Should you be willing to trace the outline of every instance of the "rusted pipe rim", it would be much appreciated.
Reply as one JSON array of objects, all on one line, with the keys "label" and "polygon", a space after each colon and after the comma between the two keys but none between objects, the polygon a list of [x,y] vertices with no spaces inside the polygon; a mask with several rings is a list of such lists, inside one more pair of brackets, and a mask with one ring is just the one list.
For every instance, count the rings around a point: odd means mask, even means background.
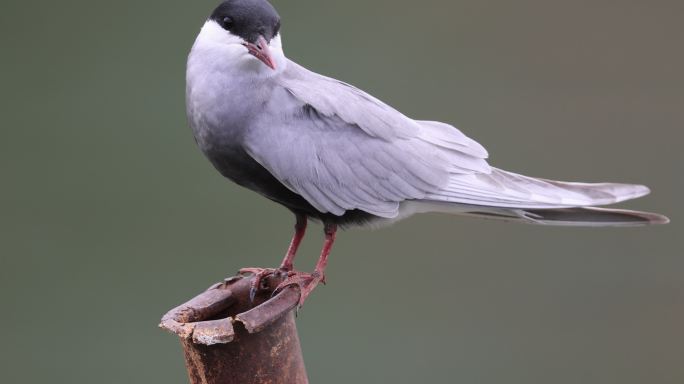
[{"label": "rusted pipe rim", "polygon": [[[249,333],[260,332],[270,324],[284,316],[297,306],[300,298],[300,291],[298,286],[289,286],[279,291],[277,295],[271,297],[265,296],[271,294],[279,282],[275,279],[268,284],[270,288],[260,292],[261,297],[268,297],[264,301],[253,307],[251,303],[245,301],[249,296],[249,291],[253,277],[236,276],[212,286],[204,292],[187,302],[173,309],[163,316],[160,327],[179,336],[184,339],[192,339],[193,343],[205,345],[224,344],[233,341],[235,334],[233,324],[237,322],[241,323]],[[215,318],[226,313],[234,306],[249,308],[239,313],[221,318]]]}]

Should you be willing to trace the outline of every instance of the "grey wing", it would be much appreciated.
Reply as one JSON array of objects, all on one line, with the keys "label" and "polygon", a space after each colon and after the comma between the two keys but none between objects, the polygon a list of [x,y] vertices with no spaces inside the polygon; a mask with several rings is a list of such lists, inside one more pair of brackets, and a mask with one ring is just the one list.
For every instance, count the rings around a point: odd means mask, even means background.
[{"label": "grey wing", "polygon": [[[317,74],[306,69],[293,62],[289,61],[288,66],[280,80],[282,86],[288,90],[298,100],[313,107],[323,116],[336,116],[346,122],[356,125],[368,135],[388,140],[403,139],[416,139],[428,142],[447,149],[453,149],[479,159],[484,159],[488,157],[488,153],[483,146],[466,136],[454,127],[444,123],[414,120],[372,96],[361,90],[341,81]],[[485,161],[478,162],[488,171]]]},{"label": "grey wing", "polygon": [[250,155],[290,189],[299,194],[320,211],[341,215],[347,210],[358,209],[383,217],[397,217],[400,202],[407,200],[424,200],[499,207],[542,208],[607,204],[639,196],[649,191],[644,187],[609,183],[597,184],[564,183],[522,176],[490,167],[486,161],[487,151],[479,144],[448,124],[413,120],[371,96],[345,83],[313,73],[290,61],[260,119],[247,131],[246,148]]},{"label": "grey wing", "polygon": [[487,153],[482,147],[450,126],[427,122],[421,123],[410,119],[368,95],[346,84],[311,73],[309,78],[293,81],[289,77],[275,90],[259,121],[249,129],[245,142],[247,152],[286,186],[303,197],[319,211],[342,215],[346,210],[358,209],[383,217],[396,217],[401,201],[424,198],[431,193],[436,193],[448,184],[451,175],[489,172],[490,168],[484,159]]}]

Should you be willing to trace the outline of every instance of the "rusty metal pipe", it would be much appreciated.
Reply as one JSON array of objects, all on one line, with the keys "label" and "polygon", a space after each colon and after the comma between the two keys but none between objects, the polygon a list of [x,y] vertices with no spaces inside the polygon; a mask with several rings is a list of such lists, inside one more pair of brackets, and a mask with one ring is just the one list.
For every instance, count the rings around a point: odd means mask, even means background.
[{"label": "rusty metal pipe", "polygon": [[184,304],[169,311],[162,319],[160,327],[178,335],[184,350],[187,370],[191,384],[308,384],[307,376],[296,326],[294,312],[300,297],[299,288],[295,286],[287,287],[272,298],[272,292],[281,280],[275,276],[269,277],[260,288],[254,301],[250,303],[249,292],[252,277],[236,276],[213,286]]}]

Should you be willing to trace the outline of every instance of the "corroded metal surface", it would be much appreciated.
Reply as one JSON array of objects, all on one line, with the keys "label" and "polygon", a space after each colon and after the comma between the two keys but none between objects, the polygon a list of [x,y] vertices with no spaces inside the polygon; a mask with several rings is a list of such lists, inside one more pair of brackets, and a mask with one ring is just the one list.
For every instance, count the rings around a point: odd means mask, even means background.
[{"label": "corroded metal surface", "polygon": [[296,327],[294,310],[300,298],[299,288],[295,286],[287,287],[271,298],[271,294],[280,281],[275,276],[267,279],[258,292],[253,302],[248,298],[252,277],[237,276],[215,285],[184,304],[168,312],[162,319],[160,327],[180,336],[185,355],[187,369],[192,384],[303,384],[308,383]]}]

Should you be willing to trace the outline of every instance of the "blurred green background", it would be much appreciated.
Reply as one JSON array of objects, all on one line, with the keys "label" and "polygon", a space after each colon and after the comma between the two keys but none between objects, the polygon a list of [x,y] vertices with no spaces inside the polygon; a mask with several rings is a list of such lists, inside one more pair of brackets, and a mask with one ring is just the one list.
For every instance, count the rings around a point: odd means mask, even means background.
[{"label": "blurred green background", "polygon": [[[299,329],[312,383],[684,383],[684,207],[683,158],[684,97],[683,1],[422,1],[304,0],[275,2],[282,16],[285,54],[309,68],[360,86],[411,116],[452,122],[488,148],[494,165],[527,174],[567,180],[641,182],[653,188],[653,195],[624,206],[667,213],[674,221],[668,226],[632,229],[545,228],[436,215],[419,216],[390,228],[374,231],[351,230],[342,234],[330,260],[327,285],[316,290],[299,316]],[[197,150],[184,117],[184,68],[187,52],[215,1],[33,1],[3,0],[0,10],[2,126],[0,133],[0,286],[1,314],[0,383],[187,383],[181,349],[175,337],[155,328],[162,313],[243,266],[277,265],[289,241],[293,219],[288,211],[221,178]],[[320,245],[320,226],[314,226],[297,263],[302,270],[312,268]]]}]

